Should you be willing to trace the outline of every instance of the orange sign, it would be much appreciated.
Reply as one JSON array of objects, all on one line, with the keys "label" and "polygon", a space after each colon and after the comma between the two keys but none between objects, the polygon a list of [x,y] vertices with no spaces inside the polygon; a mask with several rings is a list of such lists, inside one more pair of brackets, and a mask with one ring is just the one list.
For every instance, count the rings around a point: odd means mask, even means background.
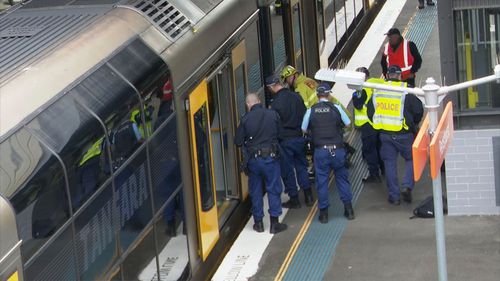
[{"label": "orange sign", "polygon": [[412,147],[412,151],[414,172],[414,178],[417,182],[420,178],[426,165],[428,156],[428,149],[430,141],[430,137],[428,133],[429,123],[429,119],[428,114],[423,122],[421,127],[415,139]]},{"label": "orange sign", "polygon": [[452,102],[448,102],[444,111],[442,115],[436,130],[430,144],[430,164],[431,176],[434,180],[440,171],[440,169],[447,151],[449,144],[452,139],[454,129],[453,118]]}]

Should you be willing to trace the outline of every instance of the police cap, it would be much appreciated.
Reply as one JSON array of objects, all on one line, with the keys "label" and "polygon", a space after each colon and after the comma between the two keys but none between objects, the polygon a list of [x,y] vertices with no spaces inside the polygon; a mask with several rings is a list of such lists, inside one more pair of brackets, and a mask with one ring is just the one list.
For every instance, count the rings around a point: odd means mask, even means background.
[{"label": "police cap", "polygon": [[274,85],[280,83],[280,77],[277,75],[272,75],[268,76],[265,80],[265,85],[268,86]]},{"label": "police cap", "polygon": [[325,83],[321,83],[316,89],[317,96],[318,95],[325,96],[330,94],[331,90],[331,88],[329,84]]}]

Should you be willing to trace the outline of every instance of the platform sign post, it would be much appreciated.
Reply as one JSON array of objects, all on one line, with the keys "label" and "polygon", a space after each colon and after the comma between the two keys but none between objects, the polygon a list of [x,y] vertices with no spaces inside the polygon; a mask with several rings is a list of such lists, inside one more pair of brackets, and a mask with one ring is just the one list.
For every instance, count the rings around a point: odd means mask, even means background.
[{"label": "platform sign post", "polygon": [[419,180],[427,163],[427,160],[429,155],[429,151],[430,135],[428,131],[429,125],[429,118],[427,114],[424,120],[416,137],[412,146],[412,153],[414,172],[414,180],[417,181]]},{"label": "platform sign post", "polygon": [[448,93],[457,92],[460,90],[495,81],[500,84],[500,64],[495,66],[493,75],[472,80],[449,86],[439,86],[432,77],[427,78],[426,83],[422,88],[407,88],[396,86],[365,81],[364,74],[359,72],[333,69],[320,69],[315,75],[315,79],[339,83],[345,83],[351,89],[358,91],[367,88],[414,94],[425,98],[425,107],[428,113],[423,125],[427,129],[422,128],[419,132],[417,139],[412,148],[412,154],[420,157],[419,162],[415,169],[419,173],[416,179],[420,178],[423,170],[422,163],[426,163],[429,140],[432,137],[429,149],[431,157],[431,174],[433,186],[433,195],[435,215],[435,228],[439,281],[447,281],[447,275],[445,239],[442,198],[442,192],[440,168],[445,157],[447,148],[451,140],[453,132],[453,116],[451,103],[448,103],[444,112],[441,120],[438,125],[439,116],[438,111],[441,102]]}]

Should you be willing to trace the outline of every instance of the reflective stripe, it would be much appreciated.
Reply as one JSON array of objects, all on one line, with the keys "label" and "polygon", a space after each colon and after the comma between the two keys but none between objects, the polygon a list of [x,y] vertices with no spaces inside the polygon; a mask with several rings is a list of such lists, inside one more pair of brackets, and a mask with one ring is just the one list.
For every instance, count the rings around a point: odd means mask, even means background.
[{"label": "reflective stripe", "polygon": [[81,166],[86,163],[86,162],[92,158],[101,154],[102,150],[102,145],[104,137],[102,137],[94,143],[84,155],[82,158],[82,159],[79,164],[79,166]]},{"label": "reflective stripe", "polygon": [[407,68],[408,66],[408,46],[407,41],[405,38],[403,41],[403,50],[404,64],[404,68]]}]

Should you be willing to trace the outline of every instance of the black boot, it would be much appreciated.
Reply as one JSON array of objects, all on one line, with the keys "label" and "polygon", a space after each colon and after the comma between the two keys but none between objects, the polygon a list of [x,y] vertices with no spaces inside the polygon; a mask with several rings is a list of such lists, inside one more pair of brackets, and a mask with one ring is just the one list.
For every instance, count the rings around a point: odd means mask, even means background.
[{"label": "black boot", "polygon": [[407,188],[404,188],[402,192],[401,191],[402,198],[403,196],[403,201],[408,202],[406,203],[410,203],[412,202],[412,198],[411,189]]},{"label": "black boot", "polygon": [[427,5],[429,6],[433,6],[436,4],[431,0],[427,0]]},{"label": "black boot", "polygon": [[264,232],[264,226],[262,220],[258,220],[260,221],[255,221],[254,226],[253,224],[253,229],[257,232],[262,233],[260,232]]},{"label": "black boot", "polygon": [[320,209],[319,220],[322,224],[324,224],[328,223],[328,208],[324,208],[326,209]]},{"label": "black boot", "polygon": [[282,207],[284,208],[293,209],[297,209],[301,208],[301,205],[298,196],[294,196],[296,197],[291,197],[289,201],[282,203]]},{"label": "black boot", "polygon": [[305,189],[304,192],[305,202],[306,206],[310,207],[311,206],[314,204],[314,198],[311,189]]},{"label": "black boot", "polygon": [[419,3],[418,8],[420,9],[424,9],[425,8],[424,1],[425,0],[419,0]]},{"label": "black boot", "polygon": [[167,227],[165,231],[165,234],[170,237],[175,237],[176,235],[176,225],[175,220],[169,220],[171,221],[167,221]]},{"label": "black boot", "polygon": [[354,220],[355,218],[354,211],[351,203],[344,205],[344,216],[349,220]]},{"label": "black boot", "polygon": [[379,175],[371,175],[364,177],[362,180],[362,182],[367,183],[381,183],[381,179]]},{"label": "black boot", "polygon": [[271,217],[270,220],[271,221],[270,232],[271,234],[275,234],[283,231],[287,229],[287,225],[279,222],[278,217]]}]

